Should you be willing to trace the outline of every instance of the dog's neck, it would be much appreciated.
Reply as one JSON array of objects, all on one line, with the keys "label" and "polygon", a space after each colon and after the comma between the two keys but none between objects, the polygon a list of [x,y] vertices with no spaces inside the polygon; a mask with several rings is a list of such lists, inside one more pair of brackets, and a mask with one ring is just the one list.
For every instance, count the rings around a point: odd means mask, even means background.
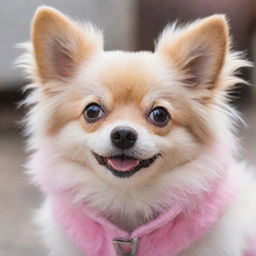
[{"label": "dog's neck", "polygon": [[78,201],[83,201],[92,208],[99,212],[102,215],[121,228],[129,232],[155,218],[166,209],[168,205],[167,203],[170,198],[168,198],[167,193],[169,185],[159,178],[157,182],[142,185],[121,187],[122,186],[113,186],[113,184],[107,184],[91,177],[92,179],[88,182],[91,186],[86,186],[84,190],[80,190],[77,195]]},{"label": "dog's neck", "polygon": [[85,190],[80,192],[80,198],[107,218],[112,222],[121,228],[129,232],[146,223],[154,219],[178,201],[182,201],[188,197],[191,199],[187,205],[185,211],[193,210],[200,202],[202,195],[206,192],[214,190],[215,181],[225,174],[226,165],[228,160],[215,154],[211,155],[208,154],[200,156],[193,161],[175,168],[144,185],[130,186],[113,186],[113,184],[106,184],[97,179],[92,178]]},{"label": "dog's neck", "polygon": [[[127,232],[131,233],[137,228],[145,224],[158,217],[162,212],[157,211],[154,213],[152,209],[151,214],[151,216],[147,218],[138,210],[134,210],[134,214],[133,216],[117,213],[116,215],[112,214],[110,216],[108,215],[104,216],[114,224],[123,230],[127,231]],[[132,204],[131,207],[134,207]]]}]

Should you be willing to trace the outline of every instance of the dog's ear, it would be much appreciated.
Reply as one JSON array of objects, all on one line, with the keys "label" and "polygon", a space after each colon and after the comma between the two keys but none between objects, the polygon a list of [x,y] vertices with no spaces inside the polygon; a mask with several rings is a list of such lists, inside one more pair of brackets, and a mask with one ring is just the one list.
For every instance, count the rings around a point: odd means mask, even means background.
[{"label": "dog's ear", "polygon": [[74,76],[75,73],[83,62],[87,60],[98,51],[103,50],[103,42],[102,35],[90,25],[84,27],[78,24],[51,7],[40,7],[36,12],[32,24],[32,35],[33,51],[35,59],[37,75],[38,75],[41,82],[44,83],[53,80],[67,81]]},{"label": "dog's ear", "polygon": [[180,29],[175,28],[175,26],[166,29],[161,36],[157,45],[156,52],[162,55],[175,64],[177,68],[183,72],[184,82],[190,87],[210,89],[213,88],[223,66],[228,48],[229,44],[229,38],[227,22],[224,15],[214,15],[195,22],[190,25]]}]

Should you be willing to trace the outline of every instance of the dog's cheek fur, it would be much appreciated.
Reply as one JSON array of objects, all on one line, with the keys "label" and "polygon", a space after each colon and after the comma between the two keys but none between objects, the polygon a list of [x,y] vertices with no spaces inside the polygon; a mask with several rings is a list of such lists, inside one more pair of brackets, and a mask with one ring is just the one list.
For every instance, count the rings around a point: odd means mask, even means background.
[{"label": "dog's cheek fur", "polygon": [[193,160],[198,156],[203,145],[201,141],[186,128],[180,126],[174,125],[172,131],[166,136],[160,139],[158,144],[162,151],[163,170],[171,172],[174,168]]},{"label": "dog's cheek fur", "polygon": [[152,168],[148,168],[143,171],[138,173],[133,178],[122,180],[112,175],[104,166],[100,166],[95,159],[92,152],[94,152],[100,155],[111,155],[113,148],[111,144],[110,136],[111,132],[115,127],[123,125],[135,128],[139,135],[138,141],[135,146],[134,151],[143,159],[149,158],[161,151],[157,144],[158,143],[157,138],[153,138],[145,128],[134,122],[128,121],[126,118],[112,123],[106,124],[95,132],[85,133],[78,121],[72,121],[63,126],[59,132],[52,136],[50,144],[54,144],[55,150],[67,160],[80,165],[84,168],[83,176],[85,178],[91,175],[99,178],[103,180],[107,183],[111,183],[119,186],[123,184],[143,184],[148,183],[152,175],[156,174],[160,175],[161,171],[157,171],[162,169],[157,167],[159,163],[154,164]]},{"label": "dog's cheek fur", "polygon": [[[93,156],[92,152],[95,152],[101,155],[108,155],[112,150],[110,139],[111,130],[118,125],[128,125],[134,128],[139,134],[138,144],[135,149],[142,158],[148,158],[157,153],[161,154],[160,160],[157,160],[153,166],[143,170],[130,179],[125,181],[125,184],[130,184],[130,185],[151,183],[153,178],[156,178],[178,166],[193,160],[200,152],[202,146],[202,142],[186,128],[181,126],[173,125],[172,131],[167,136],[160,136],[149,134],[147,130],[135,123],[124,121],[115,122],[115,123],[107,125],[93,133],[85,133],[77,120],[68,123],[56,134],[52,137],[51,141],[54,145],[56,151],[68,161],[80,164],[85,168],[83,175],[85,179],[88,173],[95,173],[102,178],[108,183],[109,182],[119,185],[124,183],[119,179],[114,177],[103,167],[98,165]],[[74,172],[72,176],[75,175],[75,169]]]}]

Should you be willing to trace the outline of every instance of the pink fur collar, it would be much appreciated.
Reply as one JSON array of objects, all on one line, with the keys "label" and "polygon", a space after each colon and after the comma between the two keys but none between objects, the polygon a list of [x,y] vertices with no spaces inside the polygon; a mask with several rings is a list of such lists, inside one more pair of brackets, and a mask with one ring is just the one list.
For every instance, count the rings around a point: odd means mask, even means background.
[{"label": "pink fur collar", "polygon": [[[77,249],[83,253],[82,255],[99,256],[118,256],[117,250],[113,244],[113,240],[117,239],[126,241],[138,239],[136,254],[124,254],[122,255],[151,256],[165,256],[176,255],[187,248],[204,234],[208,232],[214,226],[225,210],[232,198],[234,189],[227,178],[218,181],[211,192],[205,194],[200,204],[194,210],[189,212],[184,210],[186,205],[192,200],[188,198],[183,202],[172,205],[169,210],[154,220],[138,228],[130,234],[119,228],[103,217],[98,213],[81,203],[72,203],[68,198],[56,196],[52,202],[56,220],[62,227]],[[127,249],[122,246],[121,251]]]}]

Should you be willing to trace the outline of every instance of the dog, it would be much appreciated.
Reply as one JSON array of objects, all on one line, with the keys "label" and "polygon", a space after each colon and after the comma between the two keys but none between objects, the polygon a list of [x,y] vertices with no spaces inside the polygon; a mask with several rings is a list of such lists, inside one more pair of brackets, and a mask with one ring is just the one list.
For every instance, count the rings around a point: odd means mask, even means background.
[{"label": "dog", "polygon": [[36,11],[32,24],[32,43],[25,44],[27,51],[20,61],[33,82],[27,88],[31,91],[23,103],[29,108],[25,119],[28,150],[30,154],[26,167],[32,182],[42,190],[46,198],[35,218],[51,256],[199,256],[256,256],[256,182],[254,169],[237,160],[239,145],[235,130],[239,115],[229,103],[230,99],[229,93],[237,83],[245,82],[236,75],[240,68],[250,66],[241,53],[232,51],[228,23],[224,15],[215,15],[181,26],[175,24],[167,27],[159,37],[154,52],[103,51],[103,34],[91,24],[79,24],[53,8],[42,6]]}]

